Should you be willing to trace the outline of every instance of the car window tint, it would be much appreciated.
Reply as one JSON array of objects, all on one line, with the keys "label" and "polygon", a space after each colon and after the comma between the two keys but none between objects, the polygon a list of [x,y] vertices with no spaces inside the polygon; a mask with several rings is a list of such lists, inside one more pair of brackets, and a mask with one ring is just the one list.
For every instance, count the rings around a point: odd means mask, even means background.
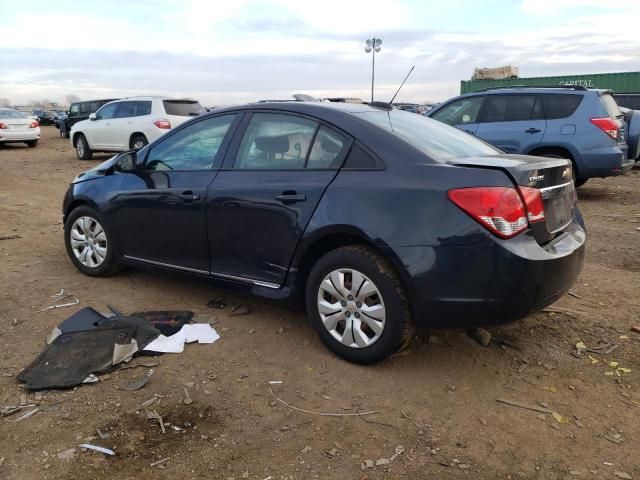
[{"label": "car window tint", "polygon": [[342,162],[344,156],[344,152],[347,142],[343,136],[323,126],[319,130],[310,152],[307,164],[307,168],[323,169],[332,168],[339,168]]},{"label": "car window tint", "polygon": [[491,95],[488,96],[484,114],[484,122],[518,121],[531,119],[536,99],[535,95]]},{"label": "car window tint", "polygon": [[102,105],[100,102],[91,102],[87,105],[89,105],[89,109],[92,113],[97,111]]},{"label": "car window tint", "polygon": [[203,107],[197,101],[187,100],[163,100],[163,104],[165,111],[167,115],[186,116],[196,116],[204,112]]},{"label": "car window tint", "polygon": [[221,145],[236,114],[232,114],[207,119],[189,125],[164,139],[156,145],[152,147],[147,157],[146,166],[147,170],[205,170],[213,167]]},{"label": "car window tint", "polygon": [[541,96],[542,105],[546,119],[558,119],[567,117],[573,114],[580,103],[583,97],[582,95],[562,94],[547,94]]},{"label": "car window tint", "polygon": [[108,104],[104,106],[99,110],[96,113],[96,118],[101,119],[109,119],[114,118],[115,113],[117,106],[118,108],[119,103],[111,103],[113,104]]},{"label": "car window tint", "polygon": [[372,111],[355,114],[368,121],[391,132],[419,150],[435,161],[444,162],[450,159],[472,156],[484,156],[500,154],[500,150],[466,133],[437,121],[423,116],[396,110],[387,112],[381,111]]},{"label": "car window tint", "polygon": [[300,169],[304,168],[308,150],[317,127],[315,122],[296,116],[284,114],[256,113],[252,117],[241,143],[234,164],[234,168],[241,169]]},{"label": "car window tint", "polygon": [[89,104],[85,103],[81,103],[80,105],[79,103],[79,109],[81,114],[85,114],[88,115],[89,113],[93,113],[93,112],[89,110]]},{"label": "car window tint", "polygon": [[476,122],[484,97],[470,97],[454,101],[433,114],[432,118],[449,125],[454,125],[472,123]]},{"label": "car window tint", "polygon": [[120,102],[116,109],[114,118],[121,118],[132,117],[134,116],[135,104],[134,102]]},{"label": "car window tint", "polygon": [[347,158],[343,168],[348,169],[374,169],[379,167],[375,159],[362,149],[363,148],[356,144],[352,148]]},{"label": "car window tint", "polygon": [[135,111],[134,116],[140,116],[147,115],[151,113],[151,101],[138,101],[134,102],[131,102],[135,104]]},{"label": "car window tint", "polygon": [[80,105],[78,104],[72,104],[69,111],[70,113],[70,115],[77,114],[79,113],[80,109]]}]

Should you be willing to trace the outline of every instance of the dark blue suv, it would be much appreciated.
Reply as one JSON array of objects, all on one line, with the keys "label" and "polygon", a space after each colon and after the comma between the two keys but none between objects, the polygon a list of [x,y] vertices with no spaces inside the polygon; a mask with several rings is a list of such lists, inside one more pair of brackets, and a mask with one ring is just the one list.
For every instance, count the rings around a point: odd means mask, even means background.
[{"label": "dark blue suv", "polygon": [[574,180],[577,186],[584,184],[588,178],[624,174],[633,167],[634,160],[628,158],[627,132],[624,117],[610,91],[590,89],[578,86],[565,87],[514,87],[489,89],[457,97],[445,102],[427,113],[428,116],[477,136],[509,153],[513,153],[570,159],[573,164]]}]

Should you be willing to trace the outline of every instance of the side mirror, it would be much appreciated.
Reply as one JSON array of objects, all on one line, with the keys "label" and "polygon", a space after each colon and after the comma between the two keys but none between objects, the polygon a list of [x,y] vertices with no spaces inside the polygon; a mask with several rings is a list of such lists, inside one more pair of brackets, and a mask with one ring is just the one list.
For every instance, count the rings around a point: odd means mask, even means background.
[{"label": "side mirror", "polygon": [[136,165],[137,155],[135,151],[123,153],[116,158],[114,162],[114,167],[115,171],[122,172],[132,172],[136,171]]},{"label": "side mirror", "polygon": [[89,119],[93,121],[97,119],[97,117],[95,113],[92,113],[89,115]]}]

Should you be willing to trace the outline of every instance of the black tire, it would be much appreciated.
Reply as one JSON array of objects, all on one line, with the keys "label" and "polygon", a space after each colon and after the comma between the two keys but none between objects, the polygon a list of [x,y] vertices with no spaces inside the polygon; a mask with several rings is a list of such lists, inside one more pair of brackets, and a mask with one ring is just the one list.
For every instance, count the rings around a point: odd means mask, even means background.
[{"label": "black tire", "polygon": [[[101,215],[94,208],[84,205],[74,209],[67,217],[65,224],[64,234],[65,246],[69,257],[78,270],[89,276],[101,277],[113,275],[122,269],[117,265],[113,237],[110,233]],[[102,228],[106,236],[106,254],[101,264],[95,267],[91,267],[84,264],[77,257],[73,250],[71,237],[74,224],[80,217],[88,217],[98,223]]]},{"label": "black tire", "polygon": [[567,156],[563,156],[559,154],[548,152],[550,153],[543,153],[538,155],[538,156],[550,158],[562,158],[570,160],[572,164],[572,175],[575,187],[578,188],[585,184],[588,179],[584,179],[580,177],[575,161],[571,158],[567,158]]},{"label": "black tire", "polygon": [[35,148],[37,146],[38,142],[38,140],[32,140],[34,141],[29,141],[25,142],[28,147],[31,148]]},{"label": "black tire", "polygon": [[[382,361],[409,343],[414,331],[414,326],[406,293],[399,276],[391,264],[371,248],[363,245],[352,245],[333,250],[319,259],[311,270],[306,283],[305,300],[308,318],[325,345],[340,357],[350,362],[361,364],[372,364]],[[372,345],[359,348],[345,345],[335,338],[323,325],[318,306],[318,295],[322,281],[333,271],[338,269],[353,269],[368,277],[378,290],[386,312],[385,324],[379,338]]]},{"label": "black tire", "polygon": [[79,134],[76,139],[74,144],[78,158],[81,160],[91,160],[93,155],[93,151],[89,147],[87,140],[83,134]]},{"label": "black tire", "polygon": [[[135,150],[138,150],[142,148],[148,144],[148,140],[147,139],[144,135],[140,134],[135,134],[131,139],[130,143],[130,147]],[[138,144],[138,146],[135,145]]]}]

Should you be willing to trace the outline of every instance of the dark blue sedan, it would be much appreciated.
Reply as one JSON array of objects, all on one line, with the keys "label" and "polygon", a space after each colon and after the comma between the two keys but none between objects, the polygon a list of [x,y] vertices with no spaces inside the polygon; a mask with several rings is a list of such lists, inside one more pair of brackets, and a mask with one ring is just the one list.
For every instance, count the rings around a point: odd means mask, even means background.
[{"label": "dark blue sedan", "polygon": [[555,301],[569,289],[583,267],[586,236],[575,195],[569,160],[509,155],[452,127],[418,115],[366,105],[291,102],[257,104],[219,110],[199,116],[138,151],[121,154],[76,177],[64,198],[65,243],[70,259],[81,272],[91,276],[111,275],[124,266],[188,273],[270,299],[304,299],[310,321],[328,347],[346,360],[366,364],[382,360],[406,344],[416,326],[441,327],[487,326],[516,320]]}]

